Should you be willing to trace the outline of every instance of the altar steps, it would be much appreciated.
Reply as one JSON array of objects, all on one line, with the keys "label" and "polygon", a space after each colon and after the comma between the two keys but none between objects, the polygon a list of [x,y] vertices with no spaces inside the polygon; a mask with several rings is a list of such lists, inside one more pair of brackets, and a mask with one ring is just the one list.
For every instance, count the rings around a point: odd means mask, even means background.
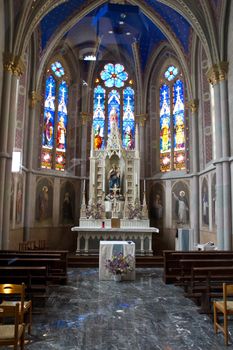
[{"label": "altar steps", "polygon": [[[89,267],[98,267],[99,265],[99,256],[97,255],[81,256],[72,255],[68,256],[68,267],[86,268]],[[163,256],[136,256],[136,267],[163,267],[164,263]]]}]

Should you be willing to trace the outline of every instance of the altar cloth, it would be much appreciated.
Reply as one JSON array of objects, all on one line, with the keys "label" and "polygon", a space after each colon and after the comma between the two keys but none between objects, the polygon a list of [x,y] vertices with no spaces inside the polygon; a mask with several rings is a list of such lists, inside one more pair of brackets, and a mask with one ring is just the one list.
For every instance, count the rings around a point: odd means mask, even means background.
[{"label": "altar cloth", "polygon": [[113,276],[112,273],[110,273],[106,267],[106,260],[111,259],[113,255],[122,252],[123,256],[132,255],[134,259],[133,267],[133,271],[130,271],[122,275],[122,280],[135,280],[135,243],[131,241],[100,241],[99,258],[99,280],[113,280]]}]

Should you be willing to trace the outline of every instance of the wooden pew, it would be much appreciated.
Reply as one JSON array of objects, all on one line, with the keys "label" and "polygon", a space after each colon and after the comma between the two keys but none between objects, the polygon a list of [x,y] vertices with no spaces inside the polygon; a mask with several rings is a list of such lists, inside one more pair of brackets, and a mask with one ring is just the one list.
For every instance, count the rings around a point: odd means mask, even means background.
[{"label": "wooden pew", "polygon": [[192,268],[190,284],[188,291],[188,296],[192,298],[196,298],[196,300],[200,303],[202,312],[206,313],[211,312],[211,302],[212,298],[223,298],[222,291],[222,286],[223,282],[229,283],[233,283],[233,266],[206,266],[204,267],[194,267]]},{"label": "wooden pew", "polygon": [[191,260],[200,259],[210,259],[208,260],[217,259],[233,259],[233,251],[229,252],[225,251],[165,251],[163,252],[164,260],[164,268],[163,279],[166,284],[169,283],[173,283],[177,281],[177,279],[179,280],[182,274],[182,270],[180,262],[180,260],[185,259],[193,259]]}]

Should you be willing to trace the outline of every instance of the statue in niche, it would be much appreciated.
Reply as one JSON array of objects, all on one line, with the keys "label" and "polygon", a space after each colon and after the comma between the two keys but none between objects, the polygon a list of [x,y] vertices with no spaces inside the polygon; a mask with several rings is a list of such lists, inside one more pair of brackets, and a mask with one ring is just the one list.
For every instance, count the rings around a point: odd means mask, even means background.
[{"label": "statue in niche", "polygon": [[63,220],[68,222],[73,220],[73,212],[71,200],[71,196],[69,192],[66,192],[64,196],[64,198],[62,208]]},{"label": "statue in niche", "polygon": [[206,183],[203,187],[202,202],[202,212],[203,220],[203,224],[208,225],[209,223],[209,206],[208,195],[208,191],[206,185]]},{"label": "statue in niche", "polygon": [[161,197],[159,193],[156,193],[155,198],[153,205],[154,209],[154,216],[156,220],[158,220],[162,219],[163,215],[163,207]]},{"label": "statue in niche", "polygon": [[189,211],[188,202],[186,196],[185,191],[181,190],[178,196],[173,191],[173,195],[176,201],[176,213],[178,220],[177,224],[186,224],[188,221],[188,217]]},{"label": "statue in niche", "polygon": [[43,186],[42,190],[39,195],[39,220],[43,220],[48,218],[48,209],[49,195],[48,191],[49,191],[47,186]]},{"label": "statue in niche", "polygon": [[120,171],[119,167],[116,166],[116,164],[113,164],[111,169],[110,170],[108,174],[109,186],[109,191],[110,195],[113,195],[114,193],[114,189],[118,189],[118,191],[116,191],[116,194],[119,194],[120,188]]}]

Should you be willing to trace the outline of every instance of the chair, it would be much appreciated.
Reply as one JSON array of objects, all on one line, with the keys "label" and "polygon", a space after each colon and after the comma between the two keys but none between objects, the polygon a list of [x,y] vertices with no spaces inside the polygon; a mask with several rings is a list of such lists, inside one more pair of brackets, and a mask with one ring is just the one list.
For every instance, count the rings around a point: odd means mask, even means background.
[{"label": "chair", "polygon": [[21,285],[11,284],[0,284],[0,295],[9,295],[20,296],[20,301],[16,301],[11,300],[10,301],[8,297],[7,300],[3,300],[1,304],[0,303],[0,307],[5,306],[14,306],[18,302],[20,303],[19,311],[20,315],[20,321],[21,323],[25,322],[25,316],[27,313],[28,317],[28,323],[27,321],[28,327],[28,333],[31,334],[32,318],[32,304],[31,300],[27,301],[25,301],[25,285],[23,282]]},{"label": "chair", "polygon": [[[232,315],[233,313],[233,301],[228,300],[228,296],[232,295],[233,297],[233,285],[229,284],[223,283],[223,300],[216,300],[213,302],[214,318],[214,331],[216,334],[219,328],[222,332],[223,332],[225,340],[225,345],[228,345],[228,336],[229,338],[228,329],[228,315]],[[223,314],[223,325],[219,323],[217,315],[218,311],[219,312]]]},{"label": "chair", "polygon": [[[16,302],[16,305],[12,306],[1,306],[0,311],[0,319],[3,319],[3,322],[1,322],[0,327],[0,346],[13,345],[15,350],[19,349],[18,348],[18,342],[20,342],[20,349],[23,350],[24,348],[24,340],[25,326],[24,324],[20,322],[20,316],[19,312],[20,304]],[[12,318],[14,319],[14,323],[13,323]],[[7,323],[5,323],[6,321],[7,319]]]}]

